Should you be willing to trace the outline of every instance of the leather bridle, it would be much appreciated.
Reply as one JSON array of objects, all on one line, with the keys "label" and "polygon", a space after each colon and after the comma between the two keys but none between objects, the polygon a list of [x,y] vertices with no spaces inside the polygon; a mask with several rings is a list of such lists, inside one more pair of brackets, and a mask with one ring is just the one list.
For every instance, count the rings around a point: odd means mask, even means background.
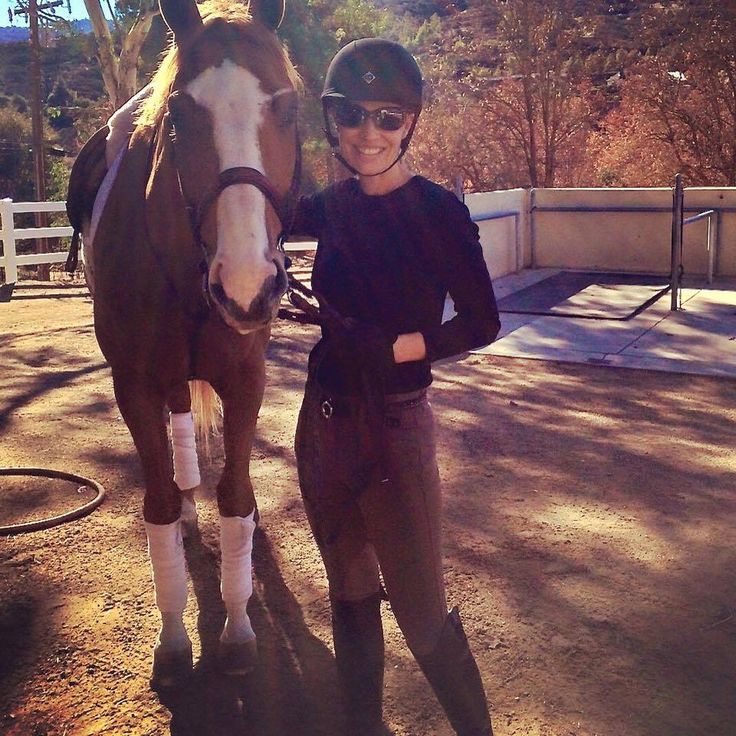
[{"label": "leather bridle", "polygon": [[[282,198],[268,178],[260,171],[252,167],[244,166],[232,167],[220,172],[215,182],[205,193],[199,202],[193,203],[186,197],[176,155],[176,142],[173,138],[174,166],[180,192],[188,213],[193,237],[202,254],[200,266],[203,276],[203,287],[205,299],[209,307],[208,270],[208,251],[202,232],[205,218],[222,193],[229,187],[238,184],[245,184],[254,187],[260,191],[277,215],[282,229],[277,239],[277,249],[285,255],[284,242],[289,238],[294,222],[300,187],[302,164],[301,142],[297,127],[295,135],[295,160],[293,173],[289,189]],[[175,129],[167,114],[167,125],[170,134]]]},{"label": "leather bridle", "polygon": [[[297,133],[294,171],[289,190],[282,198],[266,176],[257,169],[245,166],[231,167],[219,173],[217,180],[206,192],[197,205],[188,204],[186,208],[189,212],[193,235],[198,246],[206,252],[202,229],[206,216],[219,197],[228,187],[238,184],[245,184],[255,187],[262,193],[277,215],[282,228],[277,241],[277,247],[283,251],[283,244],[289,236],[294,219],[301,178],[301,147]],[[179,185],[183,196],[183,188],[179,179]]]},{"label": "leather bridle", "polygon": [[[279,318],[306,324],[325,325],[341,324],[342,319],[324,300],[302,284],[288,271],[290,260],[285,251],[284,244],[290,236],[294,224],[299,194],[302,166],[302,157],[300,136],[297,128],[295,139],[295,166],[289,189],[283,198],[264,174],[255,168],[243,166],[228,168],[220,173],[216,181],[206,192],[197,204],[190,203],[185,194],[176,160],[176,145],[173,141],[174,163],[179,189],[189,215],[193,237],[202,254],[200,265],[203,281],[203,291],[206,304],[210,307],[208,283],[208,252],[202,232],[204,221],[209,211],[226,188],[237,184],[246,184],[255,187],[262,193],[277,215],[282,228],[277,240],[277,249],[283,254],[287,273],[287,299],[299,312],[280,307],[278,313]],[[318,302],[318,307],[309,301],[310,298]],[[170,119],[167,126],[174,131]]]}]

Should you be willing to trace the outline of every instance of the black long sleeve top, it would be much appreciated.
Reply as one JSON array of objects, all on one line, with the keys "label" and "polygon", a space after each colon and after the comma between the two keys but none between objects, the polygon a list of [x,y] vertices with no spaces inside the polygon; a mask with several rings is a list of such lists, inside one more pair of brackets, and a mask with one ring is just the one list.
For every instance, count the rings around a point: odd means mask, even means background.
[{"label": "black long sleeve top", "polygon": [[[420,331],[425,339],[427,355],[425,360],[395,364],[387,388],[388,393],[401,393],[425,387],[431,383],[431,362],[488,344],[494,340],[500,328],[497,306],[490,277],[482,253],[477,226],[472,221],[466,206],[447,190],[423,177],[415,176],[404,185],[386,195],[366,195],[356,179],[344,180],[313,196],[300,198],[293,233],[315,237],[318,242],[312,277],[312,288],[342,315],[376,326],[389,336]],[[445,299],[448,292],[454,301],[456,316],[442,324]]]}]

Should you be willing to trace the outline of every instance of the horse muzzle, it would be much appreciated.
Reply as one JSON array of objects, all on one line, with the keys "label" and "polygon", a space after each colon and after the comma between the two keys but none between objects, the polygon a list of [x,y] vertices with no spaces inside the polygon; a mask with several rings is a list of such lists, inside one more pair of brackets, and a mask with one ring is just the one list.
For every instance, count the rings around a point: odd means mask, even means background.
[{"label": "horse muzzle", "polygon": [[256,294],[245,307],[239,301],[228,294],[222,282],[218,279],[210,280],[207,288],[211,299],[223,320],[228,326],[240,334],[246,334],[261,329],[269,324],[278,312],[280,301],[287,288],[287,275],[284,267],[279,258],[272,260],[276,268],[276,273],[266,278]]}]

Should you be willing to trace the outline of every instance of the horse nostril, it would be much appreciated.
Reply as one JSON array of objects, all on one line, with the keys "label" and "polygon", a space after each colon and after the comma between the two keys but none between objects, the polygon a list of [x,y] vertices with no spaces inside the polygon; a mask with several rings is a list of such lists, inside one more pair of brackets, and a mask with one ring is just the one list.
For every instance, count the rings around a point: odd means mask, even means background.
[{"label": "horse nostril", "polygon": [[210,283],[209,288],[212,296],[215,300],[221,304],[227,303],[228,298],[224,289],[220,282]]}]

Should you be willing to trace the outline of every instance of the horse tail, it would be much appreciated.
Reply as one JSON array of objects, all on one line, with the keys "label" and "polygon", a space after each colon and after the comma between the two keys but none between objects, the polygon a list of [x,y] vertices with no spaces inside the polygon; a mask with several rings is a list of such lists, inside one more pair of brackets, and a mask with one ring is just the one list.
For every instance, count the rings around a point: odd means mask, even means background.
[{"label": "horse tail", "polygon": [[189,385],[192,412],[194,417],[195,429],[200,445],[204,447],[206,454],[210,454],[209,440],[211,436],[218,434],[219,430],[219,421],[222,415],[222,407],[219,397],[208,382],[201,380],[190,380]]}]

